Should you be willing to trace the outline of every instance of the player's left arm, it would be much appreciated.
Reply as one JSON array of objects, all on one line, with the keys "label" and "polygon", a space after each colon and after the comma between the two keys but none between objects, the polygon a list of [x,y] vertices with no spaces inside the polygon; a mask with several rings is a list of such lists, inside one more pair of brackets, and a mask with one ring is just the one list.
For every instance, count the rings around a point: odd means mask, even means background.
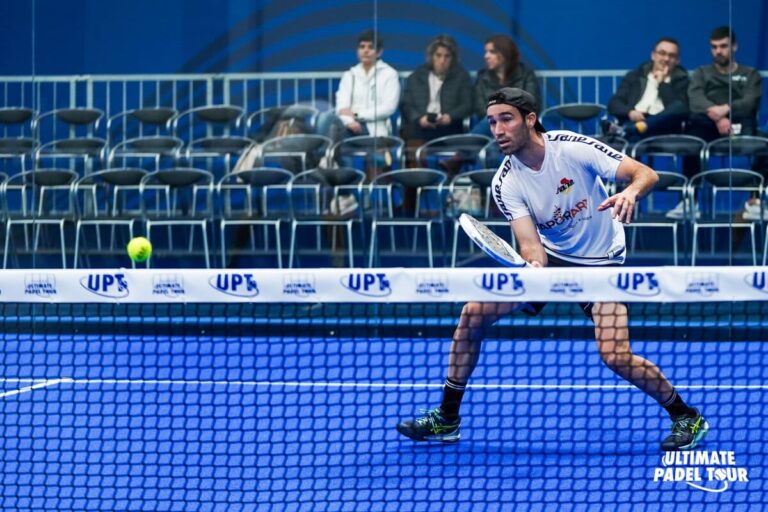
[{"label": "player's left arm", "polygon": [[658,180],[658,176],[654,170],[640,162],[626,155],[619,165],[616,172],[616,181],[629,181],[627,186],[620,192],[609,197],[598,206],[598,212],[613,207],[612,216],[625,224],[630,224],[637,200],[652,190]]}]

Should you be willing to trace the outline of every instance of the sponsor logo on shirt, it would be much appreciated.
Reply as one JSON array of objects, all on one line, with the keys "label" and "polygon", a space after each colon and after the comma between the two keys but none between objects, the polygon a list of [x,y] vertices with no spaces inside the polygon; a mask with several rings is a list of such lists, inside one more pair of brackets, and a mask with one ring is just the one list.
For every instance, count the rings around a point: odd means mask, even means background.
[{"label": "sponsor logo on shirt", "polygon": [[573,179],[567,178],[561,178],[560,184],[557,189],[556,194],[561,194],[565,195],[570,193],[574,184],[575,183]]},{"label": "sponsor logo on shirt", "polygon": [[586,145],[592,146],[597,150],[602,152],[611,158],[619,161],[623,160],[625,155],[617,151],[610,147],[605,145],[594,139],[585,136],[564,134],[546,134],[549,141],[558,141],[582,143]]},{"label": "sponsor logo on shirt", "polygon": [[564,211],[561,206],[556,206],[552,218],[546,222],[538,223],[538,227],[539,231],[549,230],[554,228],[567,221],[579,219],[580,220],[584,220],[582,213],[587,210],[588,204],[588,199],[584,198],[574,204],[574,206]]}]

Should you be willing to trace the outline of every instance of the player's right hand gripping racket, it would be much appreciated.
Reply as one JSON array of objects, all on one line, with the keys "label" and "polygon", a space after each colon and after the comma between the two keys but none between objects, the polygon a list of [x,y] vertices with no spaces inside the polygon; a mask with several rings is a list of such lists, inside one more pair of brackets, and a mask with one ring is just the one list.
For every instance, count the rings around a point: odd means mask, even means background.
[{"label": "player's right hand gripping racket", "polygon": [[503,265],[509,267],[521,267],[528,266],[528,262],[523,259],[511,246],[511,245],[494,233],[486,226],[470,215],[464,213],[459,216],[459,221],[462,228],[472,241],[476,244],[488,255]]}]

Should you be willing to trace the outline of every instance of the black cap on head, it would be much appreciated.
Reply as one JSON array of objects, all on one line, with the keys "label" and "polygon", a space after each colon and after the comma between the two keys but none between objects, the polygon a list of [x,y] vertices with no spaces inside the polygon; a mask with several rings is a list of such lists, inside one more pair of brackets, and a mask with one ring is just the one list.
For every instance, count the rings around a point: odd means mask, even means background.
[{"label": "black cap on head", "polygon": [[[493,93],[488,99],[487,108],[493,105],[504,104],[513,106],[524,112],[524,115],[529,112],[538,113],[538,106],[535,97],[526,91],[519,88],[505,87]],[[538,114],[534,128],[539,132],[544,132],[546,131],[538,119]]]}]

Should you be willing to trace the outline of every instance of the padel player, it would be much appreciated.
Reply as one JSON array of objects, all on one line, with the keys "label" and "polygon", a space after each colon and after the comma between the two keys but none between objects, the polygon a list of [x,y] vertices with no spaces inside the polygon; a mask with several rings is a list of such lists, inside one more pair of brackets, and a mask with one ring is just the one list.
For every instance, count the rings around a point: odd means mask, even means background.
[{"label": "padel player", "polygon": [[[658,180],[656,173],[649,167],[589,137],[565,130],[546,132],[538,120],[536,100],[528,93],[518,88],[503,88],[488,98],[487,115],[495,139],[506,156],[493,180],[491,190],[498,207],[510,222],[522,256],[532,267],[557,266],[563,267],[621,265],[625,258],[625,241],[623,223],[630,223],[637,200],[649,192]],[[658,402],[673,419],[672,433],[660,443],[663,450],[691,450],[708,432],[708,425],[698,410],[687,405],[656,365],[632,352],[629,338],[627,305],[620,303],[583,303],[582,310],[594,321],[597,347],[602,360],[611,370]],[[447,378],[444,385],[441,405],[416,419],[399,423],[396,430],[413,440],[455,442],[460,439],[460,406],[467,383],[478,361],[485,330],[500,317],[514,311],[535,315],[544,307],[544,303],[491,303],[471,302],[464,305],[451,345]],[[621,191],[609,197],[603,184],[603,179],[629,182]]]}]

